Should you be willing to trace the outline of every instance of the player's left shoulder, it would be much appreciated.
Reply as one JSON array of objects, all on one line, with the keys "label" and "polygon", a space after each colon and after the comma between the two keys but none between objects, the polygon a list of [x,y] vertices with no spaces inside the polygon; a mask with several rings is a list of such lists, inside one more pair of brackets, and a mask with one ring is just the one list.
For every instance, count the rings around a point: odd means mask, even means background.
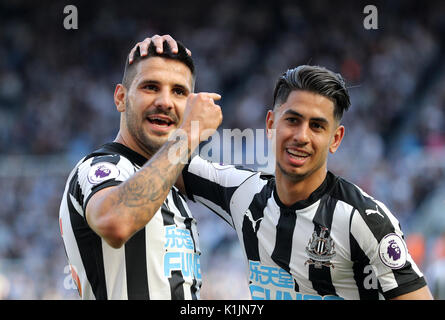
[{"label": "player's left shoulder", "polygon": [[[332,192],[334,197],[350,205],[354,210],[354,215],[358,214],[363,222],[365,222],[372,231],[383,236],[388,233],[392,233],[397,228],[399,228],[399,222],[393,214],[384,203],[370,195],[359,186],[352,182],[340,177],[337,177],[335,186]],[[353,219],[352,223],[359,220],[360,219]]]}]

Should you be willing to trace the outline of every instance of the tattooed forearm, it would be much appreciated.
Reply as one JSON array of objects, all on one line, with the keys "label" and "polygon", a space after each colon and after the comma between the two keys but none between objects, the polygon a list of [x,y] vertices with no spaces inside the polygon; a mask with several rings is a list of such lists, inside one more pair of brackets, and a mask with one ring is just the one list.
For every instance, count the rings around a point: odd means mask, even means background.
[{"label": "tattooed forearm", "polygon": [[165,183],[157,181],[161,175],[159,170],[156,167],[151,169],[151,179],[147,179],[142,173],[123,183],[119,190],[118,199],[120,204],[129,207],[135,207],[144,206],[152,202],[160,199],[162,192],[160,191],[165,189],[164,184]]},{"label": "tattooed forearm", "polygon": [[[143,227],[147,223],[162,204],[171,188],[176,181],[184,166],[181,162],[175,163],[169,160],[169,149],[172,147],[178,148],[178,144],[188,144],[187,140],[180,140],[178,141],[169,141],[136,173],[130,178],[118,187],[115,204],[119,214],[126,214],[133,218],[132,221],[136,224],[135,228]],[[188,152],[182,156],[188,157],[190,153],[187,145]]]}]

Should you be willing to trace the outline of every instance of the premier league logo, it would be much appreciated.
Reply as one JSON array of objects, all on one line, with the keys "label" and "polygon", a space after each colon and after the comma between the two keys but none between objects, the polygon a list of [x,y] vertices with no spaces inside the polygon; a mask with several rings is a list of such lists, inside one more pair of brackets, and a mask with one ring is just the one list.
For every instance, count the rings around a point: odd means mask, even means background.
[{"label": "premier league logo", "polygon": [[110,175],[111,171],[111,170],[104,165],[99,166],[95,172],[95,176],[100,179],[100,178],[104,178]]},{"label": "premier league logo", "polygon": [[335,248],[335,244],[329,234],[329,229],[322,227],[319,235],[314,231],[307,247],[306,246],[306,251],[309,257],[309,259],[304,263],[310,265],[312,264],[318,269],[322,268],[322,266],[330,267],[334,268],[334,265],[329,261],[336,255]]},{"label": "premier league logo", "polygon": [[389,243],[387,251],[388,256],[392,258],[395,261],[399,259],[401,255],[401,250],[399,246],[397,244],[395,240],[390,240]]},{"label": "premier league logo", "polygon": [[119,176],[120,172],[116,165],[113,164],[108,162],[99,162],[101,163],[94,164],[90,169],[88,173],[88,181],[92,184],[97,184],[107,180],[113,179]]},{"label": "premier league logo", "polygon": [[403,239],[399,235],[392,233],[387,235],[380,241],[379,248],[379,254],[380,258],[384,265],[388,266],[392,269],[398,269],[402,268],[405,264],[407,259],[407,251],[405,243]]}]

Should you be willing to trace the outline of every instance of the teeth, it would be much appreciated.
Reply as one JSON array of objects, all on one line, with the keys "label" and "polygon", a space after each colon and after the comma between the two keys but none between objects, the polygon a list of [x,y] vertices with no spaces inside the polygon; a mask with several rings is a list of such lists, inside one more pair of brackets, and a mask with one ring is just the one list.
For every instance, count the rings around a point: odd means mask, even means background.
[{"label": "teeth", "polygon": [[163,123],[167,123],[165,124],[170,125],[172,122],[163,118],[155,117],[149,117],[149,120],[152,121],[158,121]]},{"label": "teeth", "polygon": [[294,156],[301,157],[308,157],[308,154],[307,153],[294,150],[290,149],[286,149],[288,153]]}]

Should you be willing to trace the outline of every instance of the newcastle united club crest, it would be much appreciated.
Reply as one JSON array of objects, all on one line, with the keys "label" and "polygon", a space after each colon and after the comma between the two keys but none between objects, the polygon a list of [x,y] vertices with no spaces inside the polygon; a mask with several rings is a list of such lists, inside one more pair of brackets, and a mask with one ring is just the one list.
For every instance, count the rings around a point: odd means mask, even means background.
[{"label": "newcastle united club crest", "polygon": [[334,265],[329,261],[336,255],[335,248],[335,244],[329,234],[329,229],[322,227],[319,235],[314,231],[306,249],[309,259],[304,263],[310,265],[312,264],[318,269],[322,268],[322,266],[330,267],[334,268]]}]

